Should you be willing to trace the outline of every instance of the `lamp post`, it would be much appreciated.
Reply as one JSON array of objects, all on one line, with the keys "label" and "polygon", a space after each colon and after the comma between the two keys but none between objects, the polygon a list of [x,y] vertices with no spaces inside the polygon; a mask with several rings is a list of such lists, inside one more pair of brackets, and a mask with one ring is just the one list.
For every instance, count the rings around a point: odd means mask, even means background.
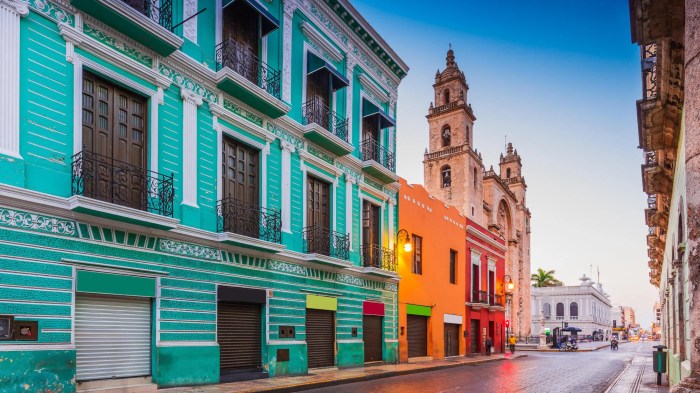
[{"label": "lamp post", "polygon": [[[403,235],[403,242],[404,240],[403,251],[406,253],[410,253],[412,250],[412,245],[410,241],[409,232],[405,229],[401,229],[395,234],[394,253],[396,270],[398,273],[399,257],[399,241],[401,236]],[[400,355],[398,344],[395,350],[395,363],[398,364]],[[399,314],[398,305],[399,288],[400,282],[397,282],[397,308],[396,313]],[[399,338],[399,327],[397,326],[397,338]],[[397,325],[399,324],[397,317]],[[400,329],[403,331],[403,328]]]},{"label": "lamp post", "polygon": [[[505,287],[506,307],[506,318],[509,322],[511,318],[510,311],[511,307],[510,307],[512,299],[512,292],[514,288],[514,284],[510,275],[504,275],[503,282]],[[506,339],[510,338],[510,327],[506,327]]]}]

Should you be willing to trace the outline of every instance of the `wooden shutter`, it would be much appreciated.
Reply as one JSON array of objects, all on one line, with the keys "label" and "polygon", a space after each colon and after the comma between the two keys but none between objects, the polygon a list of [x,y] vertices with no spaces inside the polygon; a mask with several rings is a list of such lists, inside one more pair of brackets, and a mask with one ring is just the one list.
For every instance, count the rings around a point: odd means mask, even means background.
[{"label": "wooden shutter", "polygon": [[259,205],[259,165],[258,161],[259,153],[258,151],[241,144],[225,136],[222,141],[222,160],[223,198],[233,198],[248,204]]},{"label": "wooden shutter", "polygon": [[307,225],[312,226],[321,227],[326,229],[330,229],[330,188],[329,184],[313,177],[308,177],[307,202]]},{"label": "wooden shutter", "polygon": [[427,356],[427,317],[415,315],[407,315],[407,325],[408,329],[407,333],[408,351],[408,357],[416,357]]},{"label": "wooden shutter", "polygon": [[324,367],[334,366],[334,361],[335,334],[334,311],[312,309],[306,309],[306,334],[308,365],[309,368]]},{"label": "wooden shutter", "polygon": [[363,338],[364,344],[365,362],[369,362],[382,361],[382,350],[383,344],[382,333],[383,331],[382,316],[364,315],[363,318]]},{"label": "wooden shutter", "polygon": [[76,297],[75,322],[76,370],[76,381],[82,381],[143,376],[148,376],[151,372],[151,298],[88,295],[78,294]]},{"label": "wooden shutter", "polygon": [[218,305],[217,318],[217,338],[220,348],[220,366],[222,370],[261,369],[262,365],[262,337],[261,308],[260,304],[237,303],[219,301]]}]

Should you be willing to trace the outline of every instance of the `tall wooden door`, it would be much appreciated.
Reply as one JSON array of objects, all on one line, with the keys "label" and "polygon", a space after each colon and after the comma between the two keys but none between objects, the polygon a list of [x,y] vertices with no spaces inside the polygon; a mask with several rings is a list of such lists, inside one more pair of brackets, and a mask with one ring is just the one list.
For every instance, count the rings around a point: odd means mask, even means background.
[{"label": "tall wooden door", "polygon": [[480,330],[480,321],[476,319],[472,319],[470,322],[470,333],[469,331],[470,339],[470,347],[471,353],[479,353],[479,345],[481,333]]},{"label": "tall wooden door", "polygon": [[258,151],[224,136],[222,143],[222,168],[223,196],[225,200],[222,213],[224,221],[224,231],[257,238],[260,231],[259,186],[259,155]]},{"label": "tall wooden door", "polygon": [[449,324],[445,323],[444,326],[444,357],[459,356],[459,329],[460,325],[456,324]]},{"label": "tall wooden door", "polygon": [[380,243],[380,207],[367,201],[363,201],[363,244],[370,246],[378,246]]},{"label": "tall wooden door", "polygon": [[233,47],[227,49],[226,53],[224,66],[228,67],[252,82],[258,85],[258,81],[259,30],[259,15],[249,6],[242,1],[236,1],[224,9],[223,26],[223,39],[226,43],[230,37],[235,43]]},{"label": "tall wooden door", "polygon": [[363,117],[362,129],[363,137],[363,141],[370,140],[375,141],[379,141],[379,125],[376,116],[371,116],[369,117]]},{"label": "tall wooden door", "polygon": [[85,71],[83,78],[82,117],[83,149],[86,153],[83,161],[84,194],[89,197],[143,210],[147,209],[148,176],[147,171],[147,117],[146,113],[147,103],[146,98],[139,96],[106,81]]},{"label": "tall wooden door", "polygon": [[364,348],[365,362],[371,362],[382,361],[382,354],[383,340],[382,336],[383,328],[383,319],[381,316],[363,315],[363,336]]},{"label": "tall wooden door", "polygon": [[320,253],[326,255],[330,255],[331,246],[330,229],[330,184],[313,177],[308,177],[307,182],[307,225],[310,229],[307,233],[307,246],[310,252]]},{"label": "tall wooden door", "polygon": [[[321,103],[330,109],[331,104],[330,99],[331,95],[329,75],[325,72],[316,72],[309,75],[308,74],[306,94],[307,101],[318,99]],[[327,128],[327,124],[319,124]]]}]

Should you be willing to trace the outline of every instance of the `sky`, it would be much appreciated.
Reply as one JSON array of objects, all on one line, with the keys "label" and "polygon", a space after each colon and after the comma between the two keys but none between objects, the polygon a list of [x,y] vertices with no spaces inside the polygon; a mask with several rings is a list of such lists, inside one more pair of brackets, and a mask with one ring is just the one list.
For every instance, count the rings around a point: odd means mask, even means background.
[{"label": "sky", "polygon": [[429,2],[414,0],[352,0],[353,5],[411,68],[399,87],[397,122],[397,172],[411,183],[423,183],[423,153],[428,144],[427,111],[432,98],[435,71],[444,69],[446,52],[451,42],[460,69],[464,71],[469,85],[468,97],[477,118],[474,128],[474,147],[481,152],[486,168],[497,163],[506,141],[512,142],[521,156],[527,187],[527,202],[532,213],[531,268],[556,269],[556,276],[567,285],[577,285],[582,274],[592,275],[596,283],[599,268],[600,280],[614,305],[630,305],[635,308],[638,322],[648,328],[652,320],[652,307],[659,292],[649,283],[644,210],[647,206],[641,179],[642,152],[638,147],[635,101],[642,95],[638,45],[631,43],[627,0],[547,0],[527,1],[433,0]]}]

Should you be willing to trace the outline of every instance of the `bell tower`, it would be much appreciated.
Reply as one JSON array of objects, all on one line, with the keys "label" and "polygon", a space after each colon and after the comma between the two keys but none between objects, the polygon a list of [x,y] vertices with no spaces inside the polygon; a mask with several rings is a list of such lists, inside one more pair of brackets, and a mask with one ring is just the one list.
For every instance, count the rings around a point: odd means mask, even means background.
[{"label": "bell tower", "polygon": [[439,68],[435,76],[434,91],[434,100],[430,105],[427,117],[429,128],[429,148],[424,155],[424,184],[430,194],[459,209],[461,213],[477,222],[481,222],[483,214],[483,165],[481,157],[473,147],[473,127],[476,119],[468,100],[468,85],[464,74],[455,61],[454,51],[450,48],[446,56],[446,68],[441,72]]}]

